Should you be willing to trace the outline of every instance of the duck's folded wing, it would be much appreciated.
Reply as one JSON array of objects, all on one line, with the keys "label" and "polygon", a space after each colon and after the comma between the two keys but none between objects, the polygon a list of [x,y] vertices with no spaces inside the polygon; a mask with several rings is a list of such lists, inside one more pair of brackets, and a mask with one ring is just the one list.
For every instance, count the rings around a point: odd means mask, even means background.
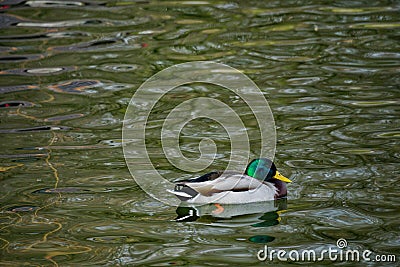
[{"label": "duck's folded wing", "polygon": [[227,191],[246,191],[250,190],[255,189],[264,183],[249,176],[244,175],[240,174],[230,174],[228,175],[223,175],[220,177],[213,180],[197,183],[185,183],[185,185],[190,187],[198,192],[203,195],[211,195],[215,193]]}]

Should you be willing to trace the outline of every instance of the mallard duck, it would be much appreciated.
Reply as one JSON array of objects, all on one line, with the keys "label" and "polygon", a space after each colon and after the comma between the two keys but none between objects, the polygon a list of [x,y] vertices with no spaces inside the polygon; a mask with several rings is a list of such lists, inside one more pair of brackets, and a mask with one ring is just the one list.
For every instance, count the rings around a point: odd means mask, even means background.
[{"label": "mallard duck", "polygon": [[287,193],[286,184],[292,181],[278,172],[274,163],[269,158],[259,158],[251,161],[247,167],[244,174],[236,172],[227,172],[217,171],[208,173],[200,177],[176,182],[174,190],[167,190],[184,202],[196,204],[214,203],[225,204],[240,204],[256,202],[268,201],[281,198],[286,197]]}]

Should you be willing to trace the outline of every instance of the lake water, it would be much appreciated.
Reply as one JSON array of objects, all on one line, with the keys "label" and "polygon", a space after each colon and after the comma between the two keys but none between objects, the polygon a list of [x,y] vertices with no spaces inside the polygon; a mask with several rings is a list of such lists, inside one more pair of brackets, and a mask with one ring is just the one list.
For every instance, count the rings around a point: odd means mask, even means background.
[{"label": "lake water", "polygon": [[[265,266],[269,261],[260,261],[256,255],[266,245],[271,249],[319,251],[337,247],[337,239],[347,240],[347,249],[372,251],[372,255],[396,255],[397,262],[348,262],[337,260],[335,264],[357,266],[396,266],[400,251],[399,203],[400,137],[400,3],[396,1],[225,1],[37,1],[5,0],[0,3],[0,65],[1,161],[0,266],[97,266],[102,265],[169,266]],[[160,71],[175,64],[199,60],[208,60],[226,64],[243,72],[257,84],[267,99],[273,113],[277,130],[275,162],[280,172],[290,178],[287,201],[226,206],[223,214],[217,214],[214,204],[199,208],[169,206],[150,197],[135,183],[126,166],[122,147],[121,134],[125,111],[133,94],[145,80]],[[153,165],[170,181],[196,176],[202,173],[188,173],[173,167],[164,156],[160,141],[160,131],[169,112],[182,101],[201,96],[211,96],[227,103],[243,118],[249,131],[258,132],[247,107],[232,92],[211,85],[193,84],[172,91],[161,99],[149,118],[146,141]],[[230,141],[221,125],[199,118],[183,128],[180,144],[183,155],[196,157],[201,138],[212,138],[218,148],[215,160],[207,170],[226,168],[230,155]],[[256,157],[260,140],[253,136],[251,156]],[[313,265],[329,265],[333,262],[326,257]],[[294,264],[274,258],[274,266]]]}]

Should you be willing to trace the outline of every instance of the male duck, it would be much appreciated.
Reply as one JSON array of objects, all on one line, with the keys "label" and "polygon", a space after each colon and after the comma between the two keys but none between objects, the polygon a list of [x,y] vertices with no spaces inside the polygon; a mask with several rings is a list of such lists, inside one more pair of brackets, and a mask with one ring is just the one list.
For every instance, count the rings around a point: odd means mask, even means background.
[{"label": "male duck", "polygon": [[245,174],[234,172],[223,172],[221,171],[211,172],[200,177],[177,182],[174,190],[167,190],[174,194],[182,201],[195,204],[213,203],[226,204],[240,204],[256,202],[268,201],[280,198],[286,197],[287,194],[286,183],[292,182],[278,172],[274,163],[269,158],[259,158],[250,162],[246,169]]}]

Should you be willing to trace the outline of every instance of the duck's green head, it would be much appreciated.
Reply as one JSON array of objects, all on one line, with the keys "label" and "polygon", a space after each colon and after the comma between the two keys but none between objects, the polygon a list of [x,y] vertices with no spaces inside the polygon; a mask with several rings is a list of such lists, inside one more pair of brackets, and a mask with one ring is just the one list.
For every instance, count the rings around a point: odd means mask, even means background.
[{"label": "duck's green head", "polygon": [[261,180],[268,181],[272,179],[277,179],[287,183],[291,182],[291,180],[287,178],[278,172],[275,165],[270,159],[266,158],[258,158],[260,159],[255,159],[248,164],[250,165],[247,166],[245,174],[257,179]]}]

